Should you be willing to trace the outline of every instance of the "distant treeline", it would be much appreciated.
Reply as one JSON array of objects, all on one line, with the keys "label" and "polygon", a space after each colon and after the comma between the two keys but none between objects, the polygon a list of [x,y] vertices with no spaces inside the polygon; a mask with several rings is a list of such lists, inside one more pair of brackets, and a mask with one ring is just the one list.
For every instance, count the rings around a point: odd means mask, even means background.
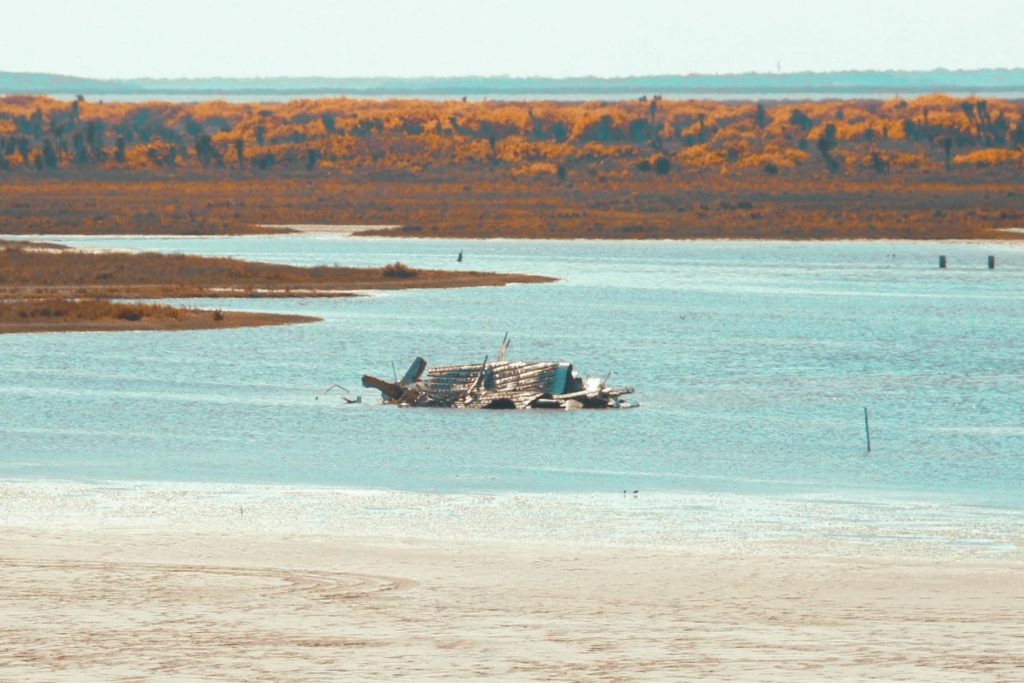
[{"label": "distant treeline", "polygon": [[556,97],[560,94],[607,96],[635,93],[668,95],[806,93],[923,93],[1004,92],[1024,90],[1024,69],[1001,69],[953,71],[940,69],[929,71],[864,71],[781,73],[757,73],[714,75],[695,74],[598,78],[594,77],[552,78],[497,76],[493,77],[377,78],[323,78],[319,77],[154,79],[103,80],[41,73],[0,72],[0,94],[100,95],[283,94],[373,96],[489,96],[542,95]]},{"label": "distant treeline", "polygon": [[825,173],[832,175],[956,172],[958,168],[991,167],[1022,168],[1024,133],[1023,102],[933,95],[911,99],[754,103],[647,99],[613,102],[489,102],[325,99],[269,104],[234,104],[218,101],[190,104],[158,102],[101,104],[79,99],[69,102],[34,96],[0,97],[0,172],[78,168],[248,169],[271,174],[280,169],[352,171],[362,169],[416,173],[439,167],[484,165],[523,175],[563,177],[584,167],[604,173],[668,173],[713,169],[726,173],[790,174]]}]

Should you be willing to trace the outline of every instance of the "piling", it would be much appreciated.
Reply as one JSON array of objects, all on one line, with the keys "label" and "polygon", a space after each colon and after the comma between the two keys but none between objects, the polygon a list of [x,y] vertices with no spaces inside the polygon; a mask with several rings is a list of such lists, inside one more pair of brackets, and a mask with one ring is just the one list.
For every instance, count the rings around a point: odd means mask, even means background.
[{"label": "piling", "polygon": [[945,269],[947,264],[946,256],[944,255],[940,255],[939,258],[939,268],[941,269]]},{"label": "piling", "polygon": [[995,256],[993,255],[989,255],[988,258],[988,268],[990,269],[994,269],[995,267]]},{"label": "piling", "polygon": [[864,415],[865,431],[867,446],[867,452],[870,453],[871,451],[871,444],[869,422],[868,415],[868,411],[867,407],[863,407]]}]

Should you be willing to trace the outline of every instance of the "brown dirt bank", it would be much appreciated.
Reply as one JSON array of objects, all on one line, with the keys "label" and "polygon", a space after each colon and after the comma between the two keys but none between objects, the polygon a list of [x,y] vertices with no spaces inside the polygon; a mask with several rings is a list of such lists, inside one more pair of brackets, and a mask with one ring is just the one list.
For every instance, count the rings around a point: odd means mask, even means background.
[{"label": "brown dirt bank", "polygon": [[317,322],[320,318],[305,316],[251,312],[225,312],[217,310],[186,309],[163,305],[118,303],[88,300],[57,299],[20,300],[12,301],[0,300],[0,334],[15,333],[81,331],[154,331],[215,329]]},{"label": "brown dirt bank", "polygon": [[237,171],[214,176],[185,172],[65,172],[60,178],[24,175],[5,179],[0,197],[0,232],[15,234],[231,234],[283,232],[281,228],[261,227],[274,224],[403,225],[404,229],[379,233],[387,236],[634,239],[763,238],[786,239],[1007,239],[999,229],[1024,226],[1024,176],[1014,170],[972,170],[958,175],[901,173],[899,177],[843,177],[795,172],[788,176],[767,177],[752,170],[725,175],[707,169],[663,176],[587,167],[566,179],[515,176],[500,168],[468,166],[409,174],[382,172],[290,172],[277,176],[259,176]]}]

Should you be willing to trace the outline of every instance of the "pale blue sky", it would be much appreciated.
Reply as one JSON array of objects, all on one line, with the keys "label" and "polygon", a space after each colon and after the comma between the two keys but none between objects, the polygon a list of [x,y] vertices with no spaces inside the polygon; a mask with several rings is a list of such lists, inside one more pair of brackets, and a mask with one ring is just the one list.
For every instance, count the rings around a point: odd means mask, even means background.
[{"label": "pale blue sky", "polygon": [[534,0],[499,1],[471,0],[177,0],[38,0],[6,3],[1,15],[5,34],[0,44],[0,71],[41,71],[95,77],[306,76],[540,75],[545,76],[716,73],[781,70],[902,69],[1024,67],[1024,0],[951,1],[947,0],[859,0],[852,2],[785,0],[636,0],[629,2]]}]

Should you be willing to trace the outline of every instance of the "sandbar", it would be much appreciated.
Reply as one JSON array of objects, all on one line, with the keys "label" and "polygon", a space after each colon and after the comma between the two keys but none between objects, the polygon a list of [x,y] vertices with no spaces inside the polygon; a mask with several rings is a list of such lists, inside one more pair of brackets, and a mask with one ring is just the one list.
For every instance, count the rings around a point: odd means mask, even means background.
[{"label": "sandbar", "polygon": [[[222,505],[205,495],[187,495],[189,513],[209,519],[203,525],[181,520],[181,509],[168,504],[160,518],[130,490],[113,489],[95,503],[99,524],[93,514],[61,512],[60,495],[9,485],[0,548],[0,679],[25,681],[162,679],[238,681],[275,680],[625,680],[1014,680],[1024,668],[1020,615],[1024,606],[1024,563],[1016,556],[924,557],[859,548],[752,553],[628,545],[429,537],[363,529],[266,525],[241,503],[229,521]],[[83,511],[83,504],[71,499],[69,509]]]}]

